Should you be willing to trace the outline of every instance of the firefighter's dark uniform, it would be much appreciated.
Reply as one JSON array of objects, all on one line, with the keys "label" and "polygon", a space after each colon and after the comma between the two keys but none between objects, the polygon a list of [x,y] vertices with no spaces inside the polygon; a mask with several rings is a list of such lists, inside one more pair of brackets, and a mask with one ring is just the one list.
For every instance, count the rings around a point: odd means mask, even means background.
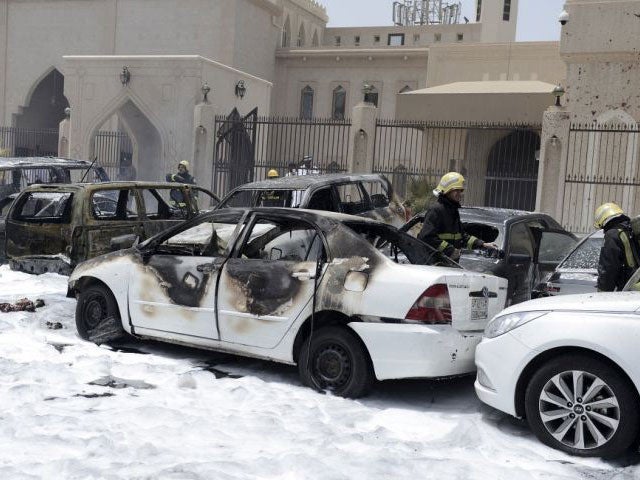
[{"label": "firefighter's dark uniform", "polygon": [[622,215],[607,222],[604,228],[604,243],[601,249],[598,266],[598,274],[597,287],[599,291],[609,291],[622,290],[638,266],[638,255],[637,248],[634,243],[629,217]]},{"label": "firefighter's dark uniform", "polygon": [[[194,177],[187,172],[172,174],[166,174],[166,182],[173,182],[189,184],[196,184]],[[185,200],[181,191],[177,189],[172,189],[170,193],[170,197],[177,206],[182,207],[186,206]]]},{"label": "firefighter's dark uniform", "polygon": [[455,249],[471,249],[480,248],[484,243],[482,240],[466,233],[461,222],[459,212],[460,205],[441,194],[438,198],[436,203],[430,207],[425,216],[424,222],[418,238],[444,254],[451,257]]}]

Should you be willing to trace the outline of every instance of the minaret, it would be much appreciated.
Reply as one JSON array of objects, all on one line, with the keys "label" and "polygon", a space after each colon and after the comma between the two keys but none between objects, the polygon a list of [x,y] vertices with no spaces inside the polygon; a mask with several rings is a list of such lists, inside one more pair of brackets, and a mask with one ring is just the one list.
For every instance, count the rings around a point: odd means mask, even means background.
[{"label": "minaret", "polygon": [[480,40],[483,43],[502,43],[515,41],[518,10],[518,0],[476,0],[476,15],[475,20],[482,24],[482,28]]}]

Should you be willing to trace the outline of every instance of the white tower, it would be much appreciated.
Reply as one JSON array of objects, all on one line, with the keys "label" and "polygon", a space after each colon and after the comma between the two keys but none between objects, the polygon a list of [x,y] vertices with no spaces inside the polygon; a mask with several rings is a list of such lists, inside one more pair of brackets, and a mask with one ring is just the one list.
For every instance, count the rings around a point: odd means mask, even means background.
[{"label": "white tower", "polygon": [[518,0],[476,0],[476,14],[475,21],[482,23],[481,43],[498,43],[511,42],[515,42],[518,10]]}]

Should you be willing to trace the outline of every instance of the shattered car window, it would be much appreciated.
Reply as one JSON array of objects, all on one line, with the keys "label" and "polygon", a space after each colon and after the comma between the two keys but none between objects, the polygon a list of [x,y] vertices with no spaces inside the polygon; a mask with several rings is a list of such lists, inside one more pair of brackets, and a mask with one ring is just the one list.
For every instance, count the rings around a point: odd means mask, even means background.
[{"label": "shattered car window", "polygon": [[129,189],[122,189],[118,190],[103,190],[92,193],[90,202],[92,214],[95,220],[134,220],[138,218],[138,209],[134,191]]},{"label": "shattered car window", "polygon": [[588,238],[577,247],[558,267],[558,269],[593,269],[597,268],[601,248],[604,241],[604,236],[594,236]]},{"label": "shattered car window", "polygon": [[224,223],[214,222],[213,219],[209,219],[172,236],[159,245],[157,253],[162,254],[180,255],[213,257],[225,255],[230,238],[238,224],[234,222]]},{"label": "shattered car window", "polygon": [[440,252],[434,249],[425,243],[391,226],[383,224],[373,224],[357,222],[345,222],[345,225],[349,227],[392,260],[397,263],[442,266],[457,268],[462,268],[458,264],[454,262]]},{"label": "shattered car window", "polygon": [[68,192],[32,192],[24,197],[14,213],[14,219],[30,222],[29,221],[53,223],[60,223],[66,219],[69,215],[71,203],[72,193]]},{"label": "shattered car window", "polygon": [[170,193],[171,189],[141,189],[142,197],[144,202],[146,217],[153,220],[174,219],[186,218],[186,210],[175,206],[170,197]]},{"label": "shattered car window", "polygon": [[257,221],[248,240],[240,252],[241,258],[254,259],[292,261],[316,261],[323,251],[321,239],[314,228],[303,222],[289,222],[282,224],[269,220],[264,219]]},{"label": "shattered car window", "polygon": [[389,196],[384,184],[382,182],[364,181],[363,180],[362,185],[368,194],[372,204],[373,208],[381,208],[388,207],[390,202]]},{"label": "shattered car window", "polygon": [[241,208],[250,207],[290,207],[295,208],[299,207],[305,190],[273,189],[275,190],[240,190],[236,192],[224,202],[221,208],[228,207],[237,207]]}]

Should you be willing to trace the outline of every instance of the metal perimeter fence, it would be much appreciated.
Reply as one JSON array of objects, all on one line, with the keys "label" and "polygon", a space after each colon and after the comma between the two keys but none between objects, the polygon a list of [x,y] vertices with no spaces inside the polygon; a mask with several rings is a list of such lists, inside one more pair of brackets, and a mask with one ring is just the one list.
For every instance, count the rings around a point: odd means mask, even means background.
[{"label": "metal perimeter fence", "polygon": [[465,195],[465,204],[531,210],[535,208],[541,125],[451,122],[424,122],[389,120],[380,119],[377,123],[374,147],[373,172],[387,174],[399,196],[409,198],[434,188],[443,174],[453,170],[463,174],[467,181]]},{"label": "metal perimeter fence", "polygon": [[265,179],[270,170],[275,169],[280,176],[291,174],[304,170],[315,173],[331,173],[348,171],[347,160],[350,146],[349,141],[351,124],[350,120],[338,120],[319,118],[307,119],[280,117],[259,117],[253,113],[243,117],[236,115],[215,117],[216,144],[214,151],[212,181],[212,188],[220,195],[224,195],[233,188],[243,183]]},{"label": "metal perimeter fence", "polygon": [[0,127],[0,153],[4,156],[22,157],[41,156],[57,156],[58,152],[58,129],[33,129],[13,127]]}]

